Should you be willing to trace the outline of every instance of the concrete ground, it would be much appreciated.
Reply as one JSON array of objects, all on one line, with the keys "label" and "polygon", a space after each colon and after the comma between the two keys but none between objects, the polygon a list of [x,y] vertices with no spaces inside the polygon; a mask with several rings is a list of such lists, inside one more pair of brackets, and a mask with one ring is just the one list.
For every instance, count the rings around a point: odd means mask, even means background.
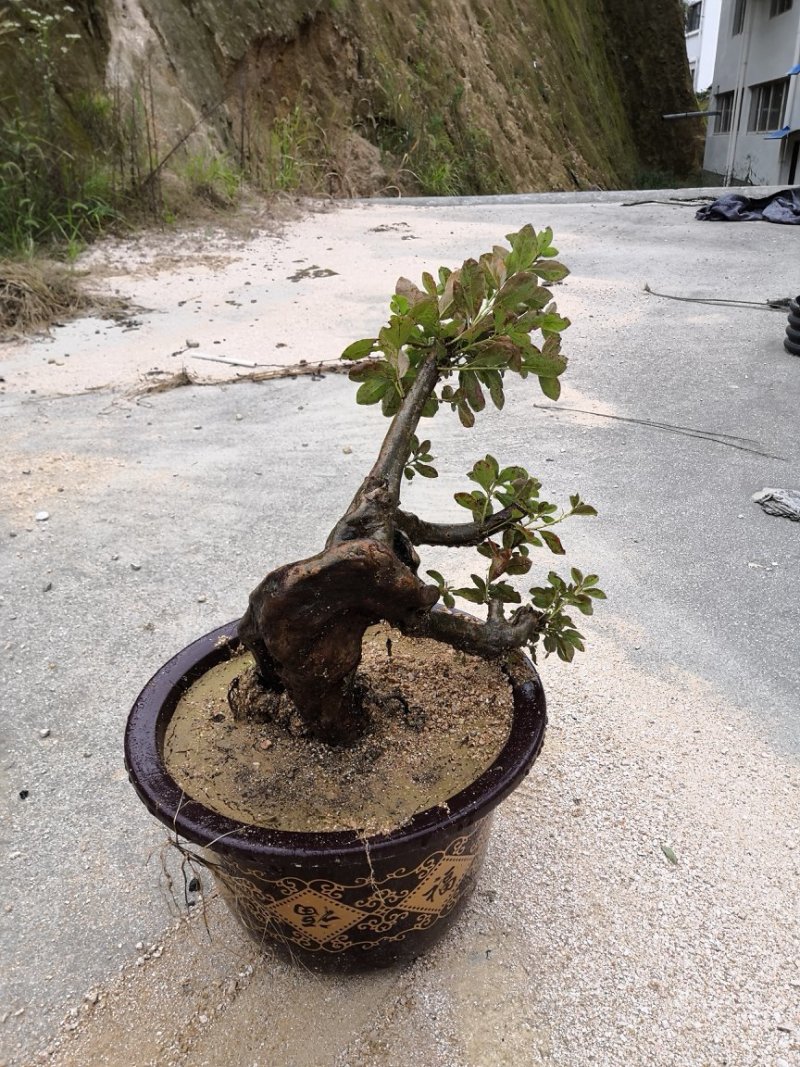
[{"label": "concrete ground", "polygon": [[[273,230],[254,214],[251,236],[207,230],[103,243],[86,257],[95,285],[123,293],[142,309],[126,325],[88,319],[53,329],[51,337],[3,346],[0,637],[0,842],[3,876],[0,892],[0,1063],[319,1067],[487,1067],[491,1065],[789,1067],[800,1063],[800,726],[798,721],[800,524],[765,515],[749,497],[764,486],[800,488],[800,362],[781,347],[786,317],[762,301],[797,294],[800,227],[695,222],[691,191],[360,203],[319,209]],[[446,416],[430,425],[442,477],[411,488],[409,506],[426,516],[457,514],[452,499],[473,460],[487,452],[537,471],[556,500],[577,489],[601,514],[563,529],[571,563],[600,572],[610,600],[585,626],[590,648],[577,664],[542,663],[552,722],[543,754],[525,784],[501,807],[485,873],[461,926],[429,956],[401,970],[345,980],[316,977],[257,953],[243,940],[203,874],[206,906],[187,916],[181,872],[163,830],[140,806],[122,769],[121,738],[128,707],[153,670],[192,638],[242,613],[248,592],[270,567],[317,551],[369,464],[384,425],[378,412],[355,407],[352,386],[342,375],[219,384],[251,369],[196,358],[203,355],[264,366],[326,359],[381,325],[394,280],[478,253],[525,222],[552,227],[571,276],[557,290],[559,309],[574,320],[564,339],[571,362],[559,404],[515,381],[504,413],[485,413],[471,433]],[[424,562],[458,580],[472,569],[469,554],[437,549]],[[136,394],[183,367],[215,384]]]}]

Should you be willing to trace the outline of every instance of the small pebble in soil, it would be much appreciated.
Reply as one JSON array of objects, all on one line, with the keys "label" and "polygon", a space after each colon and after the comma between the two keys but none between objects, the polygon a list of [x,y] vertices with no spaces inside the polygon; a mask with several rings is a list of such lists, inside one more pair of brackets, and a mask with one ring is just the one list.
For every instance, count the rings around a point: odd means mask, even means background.
[{"label": "small pebble in soil", "polygon": [[29,790],[25,789],[19,790],[19,796],[20,800],[26,800],[29,796]]},{"label": "small pebble in soil", "polygon": [[38,522],[44,522],[48,520],[50,516],[49,512],[44,510],[38,511],[35,515],[35,520]]},{"label": "small pebble in soil", "polygon": [[130,568],[135,571],[137,571],[141,570],[141,564],[140,564],[136,562],[131,562],[130,564]]},{"label": "small pebble in soil", "polygon": [[195,425],[194,425],[193,429],[196,430],[201,430],[202,428],[203,427],[199,424]]},{"label": "small pebble in soil", "polygon": [[44,593],[51,591],[53,587],[52,582],[47,581],[43,586],[41,591],[46,592]]},{"label": "small pebble in soil", "polygon": [[39,729],[39,737],[44,739],[50,736],[51,732],[50,728],[44,728]]},{"label": "small pebble in soil", "polygon": [[201,595],[197,597],[197,602],[200,603],[205,603],[207,598],[203,595]]},{"label": "small pebble in soil", "polygon": [[348,455],[352,454],[353,450],[350,446],[345,446],[342,450],[343,454]]}]

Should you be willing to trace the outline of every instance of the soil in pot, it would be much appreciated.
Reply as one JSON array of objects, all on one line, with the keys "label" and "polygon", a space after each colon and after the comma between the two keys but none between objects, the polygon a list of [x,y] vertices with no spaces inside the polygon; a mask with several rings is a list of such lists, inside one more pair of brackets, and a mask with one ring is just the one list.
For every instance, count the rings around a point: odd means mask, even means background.
[{"label": "soil in pot", "polygon": [[221,663],[188,688],[173,715],[164,742],[164,758],[169,771],[188,796],[232,819],[267,828],[299,832],[355,830],[367,836],[403,826],[415,813],[442,804],[466,787],[493,763],[509,734],[513,707],[511,689],[501,667],[434,641],[410,640],[385,626],[372,628],[365,637],[361,672],[370,727],[360,741],[349,748],[335,749],[304,737],[299,719],[286,695],[252,707],[250,715],[234,720],[227,697],[230,686],[245,690],[253,663],[247,652]]}]

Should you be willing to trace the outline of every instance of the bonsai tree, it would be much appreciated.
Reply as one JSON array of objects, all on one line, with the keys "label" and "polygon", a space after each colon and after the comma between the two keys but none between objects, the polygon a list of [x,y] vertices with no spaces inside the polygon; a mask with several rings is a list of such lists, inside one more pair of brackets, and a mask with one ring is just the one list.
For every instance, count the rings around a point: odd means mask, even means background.
[{"label": "bonsai tree", "polygon": [[[467,475],[474,487],[456,494],[455,501],[469,512],[469,521],[454,524],[431,522],[400,508],[403,480],[437,477],[431,442],[419,432],[419,424],[449,405],[468,429],[489,401],[502,409],[506,374],[535,379],[546,396],[557,400],[567,360],[561,351],[561,334],[570,322],[558,314],[549,286],[569,274],[557,259],[550,228],[538,233],[528,224],[478,259],[468,259],[455,271],[440,267],[437,278],[424,272],[420,287],[405,278],[398,280],[387,323],[375,337],[356,341],[341,356],[356,363],[349,377],[360,384],[355,398],[361,404],[379,404],[391,422],[374,464],[318,555],[274,569],[253,592],[239,634],[255,658],[258,684],[272,691],[287,691],[311,735],[332,745],[347,744],[363,731],[362,692],[357,672],[365,629],[384,619],[405,634],[446,642],[461,650],[491,659],[525,647],[535,657],[539,644],[568,662],[585,645],[567,609],[592,614],[593,600],[604,598],[596,577],[573,568],[568,579],[552,571],[524,597],[507,579],[530,572],[535,548],[563,556],[565,550],[553,527],[572,516],[597,513],[575,493],[564,510],[540,497],[541,482],[520,465],[503,466],[491,454],[477,460]],[[438,571],[428,570],[429,583],[419,577],[418,545],[473,546],[486,561],[485,574],[472,574],[470,587],[454,588]],[[485,608],[485,621],[452,610],[456,597]],[[432,610],[440,599],[446,610]]]}]

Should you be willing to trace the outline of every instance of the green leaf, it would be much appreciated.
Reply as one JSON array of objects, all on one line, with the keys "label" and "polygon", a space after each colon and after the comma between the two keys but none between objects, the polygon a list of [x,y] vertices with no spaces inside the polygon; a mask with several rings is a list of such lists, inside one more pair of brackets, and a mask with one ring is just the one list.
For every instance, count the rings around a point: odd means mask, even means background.
[{"label": "green leaf", "polygon": [[395,415],[400,408],[401,398],[396,389],[391,384],[384,393],[381,400],[382,410],[383,414],[388,417]]},{"label": "green leaf", "polygon": [[356,394],[356,402],[361,405],[367,405],[376,403],[383,398],[389,388],[390,384],[387,379],[380,377],[373,377],[363,382]]},{"label": "green leaf", "polygon": [[534,261],[538,252],[538,240],[536,232],[530,224],[526,224],[517,232],[505,236],[511,246],[512,251],[506,256],[506,266],[509,274],[530,268]]},{"label": "green leaf", "polygon": [[679,862],[676,854],[672,847],[663,842],[660,842],[660,847],[663,853],[669,862],[676,865]]},{"label": "green leaf", "polygon": [[539,329],[543,331],[558,333],[570,326],[570,320],[561,316],[556,313],[550,312],[540,316],[538,324]]},{"label": "green leaf", "polygon": [[469,404],[474,411],[479,412],[485,408],[485,398],[476,374],[473,372],[462,372],[459,376],[459,382]]},{"label": "green leaf", "polygon": [[521,555],[514,554],[507,567],[506,570],[509,575],[519,575],[527,573],[531,569],[532,563],[531,559]]},{"label": "green leaf", "polygon": [[546,227],[545,229],[539,232],[537,243],[537,252],[538,256],[543,256],[556,255],[557,251],[552,246],[553,231],[550,227]]},{"label": "green leaf", "polygon": [[603,600],[607,599],[605,592],[601,589],[594,587],[589,588],[585,588],[586,595],[595,599]]},{"label": "green leaf", "polygon": [[[412,321],[422,326],[425,333],[430,334],[434,332],[439,323],[439,313],[438,300],[434,297],[423,296],[423,298],[412,306],[409,314]],[[410,343],[414,343],[412,338]]]},{"label": "green leaf", "polygon": [[435,583],[441,587],[445,585],[445,580],[443,576],[440,572],[433,570],[427,570],[425,573],[433,579]]},{"label": "green leaf", "polygon": [[438,292],[436,282],[430,273],[426,271],[422,275],[422,282],[425,290],[431,297],[438,297]]},{"label": "green leaf", "polygon": [[376,340],[372,338],[366,338],[352,343],[343,351],[340,358],[344,360],[358,360],[367,357],[375,350],[376,344]]},{"label": "green leaf", "polygon": [[521,603],[521,594],[509,584],[505,582],[498,582],[491,585],[488,590],[489,598],[499,600],[503,603],[513,603],[517,604]]},{"label": "green leaf", "polygon": [[596,516],[598,513],[594,507],[583,502],[574,508],[574,515]]},{"label": "green leaf", "polygon": [[426,401],[422,409],[421,416],[428,418],[435,416],[439,407],[439,403],[438,399],[435,395],[431,395]]},{"label": "green leaf", "polygon": [[472,471],[468,475],[469,478],[476,482],[484,489],[488,491],[494,480],[497,473],[497,465],[493,458],[487,455],[485,459],[478,460],[475,464]]},{"label": "green leaf", "polygon": [[458,412],[459,418],[463,426],[470,428],[474,426],[475,422],[475,417],[472,411],[467,404],[462,402],[458,406]]},{"label": "green leaf", "polygon": [[482,510],[486,502],[486,496],[482,493],[475,491],[470,493],[462,492],[454,493],[454,498],[455,502],[473,512]]},{"label": "green leaf", "polygon": [[433,479],[438,477],[438,472],[434,467],[421,463],[417,463],[415,469],[423,477]]},{"label": "green leaf", "polygon": [[490,396],[496,408],[499,410],[503,408],[505,400],[504,393],[503,382],[501,373],[495,370],[486,370],[488,371],[479,372],[479,376],[483,382],[489,389]]},{"label": "green leaf", "polygon": [[384,360],[371,360],[351,369],[348,376],[351,381],[362,382],[370,378],[382,378],[388,381],[394,378],[393,368]]},{"label": "green leaf", "polygon": [[556,260],[550,260],[546,263],[537,262],[533,265],[532,269],[540,278],[548,283],[551,283],[563,280],[570,272],[568,268],[563,264]]},{"label": "green leaf", "polygon": [[518,346],[508,337],[504,335],[499,335],[477,343],[471,348],[474,356],[467,365],[467,369],[473,366],[494,369],[506,366],[511,358],[519,351]]},{"label": "green leaf", "polygon": [[539,383],[543,393],[550,399],[557,401],[561,392],[561,386],[558,378],[539,376]]},{"label": "green leaf", "polygon": [[526,309],[535,308],[539,309],[550,302],[551,294],[539,286],[537,278],[535,274],[523,272],[511,275],[495,296],[495,305],[515,310],[521,306]]},{"label": "green leaf", "polygon": [[485,602],[485,596],[476,589],[466,588],[461,589],[453,589],[452,594],[461,598],[477,604],[481,604]]},{"label": "green leaf", "polygon": [[573,603],[583,615],[589,616],[593,614],[593,607],[591,599],[587,596],[581,595],[582,596],[575,597]]},{"label": "green leaf", "polygon": [[464,306],[470,319],[477,315],[486,294],[486,281],[480,266],[476,260],[468,259],[463,264],[460,270],[460,281]]},{"label": "green leaf", "polygon": [[538,534],[549,548],[552,553],[559,555],[565,555],[565,550],[558,536],[548,529],[538,530]]}]

